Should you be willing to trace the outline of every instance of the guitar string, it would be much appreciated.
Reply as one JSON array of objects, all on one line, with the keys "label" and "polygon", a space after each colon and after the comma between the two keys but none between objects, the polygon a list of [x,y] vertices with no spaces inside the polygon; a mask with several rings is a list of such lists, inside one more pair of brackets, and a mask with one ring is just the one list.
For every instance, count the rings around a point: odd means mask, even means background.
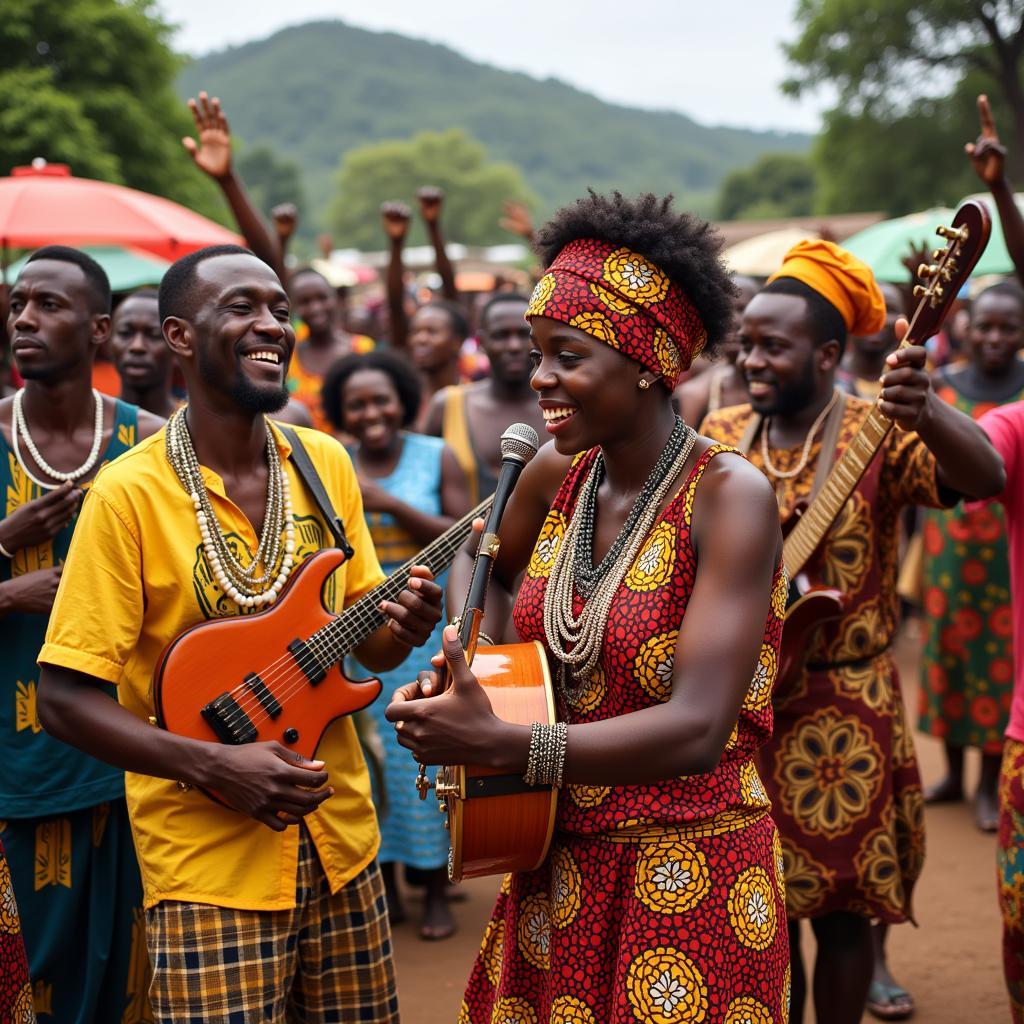
[{"label": "guitar string", "polygon": [[[267,679],[258,673],[267,688],[283,685],[287,688],[276,694],[271,691],[270,696],[283,708],[285,702],[309,685],[308,668],[330,668],[345,656],[337,653],[344,648],[346,654],[386,619],[377,607],[377,593],[371,592],[353,606],[345,616],[354,623],[354,628],[341,628],[338,619],[328,623],[306,640],[304,654],[297,656],[282,656],[276,664],[285,663],[286,669],[275,674],[266,671]],[[227,693],[235,699],[237,709],[224,718],[224,722],[230,728],[235,728],[246,716],[254,726],[270,716],[265,700],[249,684],[243,683]],[[403,585],[405,581],[389,579],[386,584]],[[242,690],[242,697],[235,697]],[[329,658],[325,665],[324,655]],[[262,709],[261,715],[256,709]]]},{"label": "guitar string", "polygon": [[[451,559],[468,534],[473,518],[488,506],[488,498],[450,528],[444,535],[402,566],[386,580],[360,599],[354,605],[332,620],[306,640],[307,650],[321,654],[333,654],[330,647],[336,638],[343,641],[356,639],[359,630],[371,626],[377,629],[384,616],[376,606],[384,596],[393,597],[408,583],[405,574],[416,564],[427,563],[433,571],[442,570]],[[264,669],[265,681],[280,682],[281,675],[274,676],[273,672],[281,666],[290,667],[296,659],[292,654],[285,654]],[[225,694],[229,696],[251,690],[248,684],[243,682]],[[355,623],[355,629],[346,629],[351,621]],[[437,570],[430,564],[437,558]]]},{"label": "guitar string", "polygon": [[[309,684],[307,669],[314,667],[331,668],[387,618],[377,607],[382,594],[402,588],[408,582],[404,575],[413,565],[427,563],[434,572],[433,559],[438,556],[438,570],[453,557],[471,530],[473,519],[486,510],[491,500],[486,499],[416,557],[408,561],[387,580],[357,602],[352,607],[307,638],[304,656],[284,655],[258,674],[272,697],[283,708],[285,702]],[[244,682],[224,694],[235,700],[237,710],[225,717],[224,722],[228,728],[234,728],[247,716],[253,725],[271,717],[265,698]],[[283,685],[289,687],[280,693],[273,693],[270,687]],[[330,658],[325,666],[324,656]]]},{"label": "guitar string", "polygon": [[[823,496],[834,474],[849,461],[861,463],[852,484],[841,480],[842,487],[846,492],[842,505],[848,500],[886,436],[892,428],[893,422],[884,417],[876,403],[871,409],[856,436],[831,472],[823,488]],[[784,544],[797,557],[790,561],[801,569],[814,550],[803,551],[811,542],[804,539],[806,534],[813,534],[816,530],[810,520],[810,514],[814,508],[813,504],[796,525]],[[918,320],[932,297],[930,284],[928,290],[921,297],[912,315],[906,334],[896,351],[918,343],[914,336]],[[933,285],[942,280],[941,271],[946,269],[948,261],[960,254],[961,243],[956,241],[946,247],[939,261],[939,272],[934,276]],[[851,455],[854,444],[861,441],[868,443],[872,449],[867,459]],[[947,283],[951,288],[955,285],[958,291],[962,281],[958,282],[954,278],[966,279],[969,275],[964,273],[964,268],[960,268]],[[878,431],[879,436],[875,442],[866,441],[865,434],[869,427]],[[946,318],[944,313],[933,329],[937,329]]]}]

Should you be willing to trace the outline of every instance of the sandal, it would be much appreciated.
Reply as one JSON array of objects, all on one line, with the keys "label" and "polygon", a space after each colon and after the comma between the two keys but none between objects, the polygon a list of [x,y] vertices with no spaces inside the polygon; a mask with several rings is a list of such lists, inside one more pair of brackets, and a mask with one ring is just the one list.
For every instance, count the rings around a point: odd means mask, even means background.
[{"label": "sandal", "polygon": [[877,1018],[881,1020],[907,1020],[913,1015],[915,1008],[913,999],[910,993],[897,984],[887,984],[874,980],[870,983],[866,1005],[867,1009]]}]

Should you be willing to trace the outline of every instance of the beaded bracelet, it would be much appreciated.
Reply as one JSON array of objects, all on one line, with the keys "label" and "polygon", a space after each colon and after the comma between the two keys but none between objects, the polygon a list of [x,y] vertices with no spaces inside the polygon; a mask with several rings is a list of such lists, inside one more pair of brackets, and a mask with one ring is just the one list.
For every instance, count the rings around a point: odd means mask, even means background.
[{"label": "beaded bracelet", "polygon": [[561,787],[565,760],[567,751],[567,739],[568,725],[562,722],[551,725],[535,722],[531,726],[531,736],[527,768],[523,778],[527,785]]}]

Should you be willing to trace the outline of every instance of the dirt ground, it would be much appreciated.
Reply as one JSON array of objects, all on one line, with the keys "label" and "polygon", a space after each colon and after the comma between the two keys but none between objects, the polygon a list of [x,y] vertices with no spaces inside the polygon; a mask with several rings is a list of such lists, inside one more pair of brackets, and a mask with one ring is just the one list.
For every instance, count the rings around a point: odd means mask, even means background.
[{"label": "dirt ground", "polygon": [[[890,963],[896,978],[912,992],[918,1006],[914,1019],[922,1024],[1002,1024],[1010,1019],[1001,975],[1000,924],[995,894],[994,836],[981,834],[975,827],[969,804],[929,807],[926,812],[927,848],[925,871],[914,895],[918,929],[908,924],[893,928],[889,939]],[[418,940],[419,905],[410,901],[409,921],[394,930],[403,1024],[455,1024],[463,991],[500,879],[479,879],[460,887],[466,898],[454,907],[460,929],[453,938],[436,944]],[[916,722],[917,646],[911,635],[903,635],[897,649],[910,721]],[[917,749],[926,786],[942,774],[941,746],[937,739],[916,735]],[[978,765],[968,758],[968,787],[973,787]],[[813,947],[813,938],[804,941],[805,957]],[[863,1020],[875,1021],[869,1013]]]}]

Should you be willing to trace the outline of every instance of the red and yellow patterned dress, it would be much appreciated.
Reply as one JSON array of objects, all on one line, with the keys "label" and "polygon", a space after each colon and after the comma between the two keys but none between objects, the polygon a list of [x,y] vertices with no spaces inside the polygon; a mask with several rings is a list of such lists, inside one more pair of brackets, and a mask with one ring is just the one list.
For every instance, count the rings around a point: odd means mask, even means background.
[{"label": "red and yellow patterned dress", "polygon": [[[781,567],[776,575],[759,664],[720,763],[711,773],[649,784],[612,787],[567,784],[559,796],[556,834],[546,863],[538,870],[506,876],[469,982],[459,1024],[680,1024],[684,1022],[784,1024],[788,1018],[789,960],[779,839],[752,755],[772,732],[771,698],[786,591]],[[671,691],[674,649],[695,578],[697,561],[690,536],[694,494],[710,459],[730,449],[715,445],[702,455],[687,480],[654,525],[613,600],[602,658],[590,681],[559,696],[561,719],[573,724],[609,719],[667,701]],[[555,554],[597,449],[579,456],[560,488],[540,534],[515,606],[514,621],[522,639],[545,641],[542,618],[544,595]]]},{"label": "red and yellow patterned dress", "polygon": [[[782,839],[788,915],[792,918],[812,917],[843,910],[895,924],[910,917],[911,894],[924,862],[923,798],[912,737],[906,718],[895,664],[889,650],[900,618],[897,591],[899,516],[905,505],[942,506],[934,458],[916,433],[894,429],[887,438],[825,540],[822,551],[806,568],[810,581],[842,590],[848,598],[843,617],[818,629],[807,654],[807,667],[790,692],[776,695],[774,735],[759,753],[759,763]],[[805,468],[793,478],[774,480],[782,520],[811,493],[821,448],[820,438],[814,442]],[[753,414],[750,405],[720,410],[706,417],[700,432],[726,443],[739,443]],[[852,396],[847,398],[837,446],[840,453],[853,441],[873,404]],[[771,450],[772,463],[783,473],[797,467],[803,453],[799,447]],[[765,470],[758,442],[749,453],[750,462]]]}]

